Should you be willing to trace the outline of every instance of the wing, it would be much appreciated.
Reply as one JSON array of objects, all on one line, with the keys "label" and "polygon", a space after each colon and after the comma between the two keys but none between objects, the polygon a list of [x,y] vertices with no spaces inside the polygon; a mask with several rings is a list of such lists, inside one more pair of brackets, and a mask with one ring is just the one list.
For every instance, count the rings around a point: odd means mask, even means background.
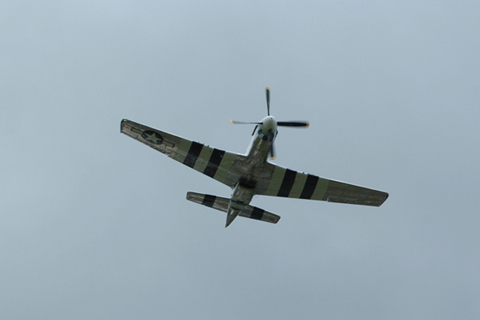
[{"label": "wing", "polygon": [[123,119],[121,122],[121,132],[165,154],[171,158],[184,164],[220,182],[232,187],[239,181],[241,174],[236,163],[244,162],[246,157],[242,155],[228,152],[210,147],[200,143],[191,141],[174,135],[139,124],[129,120]]},{"label": "wing", "polygon": [[337,181],[325,179],[314,175],[298,172],[275,165],[270,163],[266,163],[263,169],[267,172],[272,172],[271,176],[257,185],[255,193],[261,195],[285,197],[305,199],[320,200],[333,202],[373,206],[380,206],[388,197],[388,193],[374,190]]}]

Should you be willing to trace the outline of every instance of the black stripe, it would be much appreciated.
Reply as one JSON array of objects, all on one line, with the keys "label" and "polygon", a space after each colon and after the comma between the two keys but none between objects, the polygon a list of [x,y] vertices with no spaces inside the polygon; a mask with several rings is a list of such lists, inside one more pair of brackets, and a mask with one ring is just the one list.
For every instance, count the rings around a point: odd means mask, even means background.
[{"label": "black stripe", "polygon": [[282,197],[288,197],[291,190],[293,186],[297,172],[289,169],[286,169],[285,175],[279,190],[277,196]]},{"label": "black stripe", "polygon": [[192,144],[185,159],[183,163],[184,164],[192,168],[193,168],[204,145],[196,142],[192,142]]},{"label": "black stripe", "polygon": [[201,204],[209,207],[213,207],[214,203],[216,199],[216,196],[206,194]]},{"label": "black stripe", "polygon": [[312,196],[315,190],[317,183],[319,179],[317,176],[311,175],[309,174],[307,177],[304,187],[300,196],[300,198],[305,199],[311,199]]},{"label": "black stripe", "polygon": [[256,207],[253,207],[252,213],[250,217],[252,219],[261,220],[263,216],[264,210]]},{"label": "black stripe", "polygon": [[225,153],[225,151],[216,149],[214,149],[212,153],[206,168],[205,167],[204,173],[208,176],[213,178],[216,173],[222,159]]}]

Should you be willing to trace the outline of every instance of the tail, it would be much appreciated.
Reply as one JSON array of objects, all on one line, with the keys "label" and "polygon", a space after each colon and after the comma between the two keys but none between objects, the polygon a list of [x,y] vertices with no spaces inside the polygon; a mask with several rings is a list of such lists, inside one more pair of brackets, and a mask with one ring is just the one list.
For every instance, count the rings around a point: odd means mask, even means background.
[{"label": "tail", "polygon": [[226,228],[234,220],[237,215],[240,216],[252,219],[259,220],[275,224],[280,220],[280,216],[274,214],[266,211],[260,208],[233,201],[231,199],[219,197],[212,195],[189,192],[187,194],[187,200],[204,205],[208,207],[216,209],[220,211],[227,212],[227,219]]}]

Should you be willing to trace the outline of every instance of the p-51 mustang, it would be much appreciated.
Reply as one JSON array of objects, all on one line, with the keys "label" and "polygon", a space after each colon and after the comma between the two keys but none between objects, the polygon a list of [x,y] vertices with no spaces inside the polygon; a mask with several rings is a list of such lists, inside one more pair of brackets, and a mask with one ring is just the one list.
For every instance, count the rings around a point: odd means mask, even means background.
[{"label": "p-51 mustang", "polygon": [[226,226],[227,228],[238,215],[244,217],[274,223],[279,222],[280,216],[250,205],[253,195],[262,195],[317,200],[332,202],[373,206],[380,206],[388,197],[388,193],[326,179],[313,175],[295,171],[267,162],[267,157],[274,158],[274,143],[278,126],[293,127],[308,127],[308,122],[302,121],[276,121],[270,113],[269,87],[266,91],[267,107],[267,116],[258,122],[248,122],[230,121],[235,124],[256,124],[252,140],[245,155],[225,151],[214,148],[124,119],[121,122],[121,132],[214,179],[232,188],[233,192],[230,199],[211,195],[191,192],[187,192],[187,200],[213,208],[227,213]]}]

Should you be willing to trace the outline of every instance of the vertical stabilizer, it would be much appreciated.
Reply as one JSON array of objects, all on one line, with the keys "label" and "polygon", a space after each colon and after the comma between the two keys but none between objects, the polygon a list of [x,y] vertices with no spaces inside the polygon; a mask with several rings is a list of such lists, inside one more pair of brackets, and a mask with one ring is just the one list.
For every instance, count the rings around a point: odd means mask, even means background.
[{"label": "vertical stabilizer", "polygon": [[231,200],[230,201],[227,211],[227,215],[225,228],[226,227],[228,227],[239,214],[245,207],[247,205]]}]

